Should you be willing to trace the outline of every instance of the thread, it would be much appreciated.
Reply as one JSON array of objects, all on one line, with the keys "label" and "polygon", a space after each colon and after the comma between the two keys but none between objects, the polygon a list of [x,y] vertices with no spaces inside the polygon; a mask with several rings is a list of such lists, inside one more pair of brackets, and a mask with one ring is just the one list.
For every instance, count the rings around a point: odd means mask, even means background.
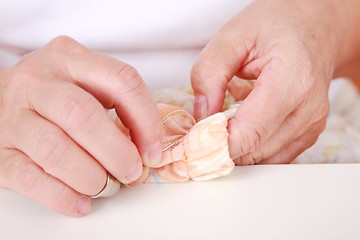
[{"label": "thread", "polygon": [[[161,121],[162,123],[163,124],[170,119],[176,117],[176,116],[180,116],[185,114],[187,113],[183,110],[174,110],[170,112],[166,115],[165,115]],[[173,114],[176,113],[180,113],[172,116],[171,115]]]},{"label": "thread", "polygon": [[[178,109],[170,112],[166,115],[165,115],[161,121],[163,125],[169,120],[175,117],[183,115],[187,113],[185,110]],[[178,144],[181,139],[182,141],[182,138],[178,139],[170,144],[162,150],[164,152],[174,146]],[[172,115],[172,114],[176,114],[177,115]]]}]

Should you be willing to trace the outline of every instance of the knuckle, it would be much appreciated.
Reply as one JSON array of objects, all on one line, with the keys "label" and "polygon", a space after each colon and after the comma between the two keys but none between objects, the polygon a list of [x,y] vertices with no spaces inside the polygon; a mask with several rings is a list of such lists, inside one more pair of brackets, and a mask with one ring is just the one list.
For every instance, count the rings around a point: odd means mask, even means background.
[{"label": "knuckle", "polygon": [[16,170],[20,172],[20,182],[24,191],[29,193],[30,192],[36,191],[36,189],[43,176],[45,173],[37,166],[32,162],[27,162],[20,166],[21,167],[17,166],[19,168]]},{"label": "knuckle", "polygon": [[2,187],[11,188],[11,184],[14,182],[18,181],[18,179],[13,179],[19,176],[19,169],[21,165],[21,161],[13,154],[12,155],[12,151],[5,147],[0,148],[0,187]]},{"label": "knuckle", "polygon": [[16,71],[12,72],[15,77],[24,78],[24,74],[27,74],[33,71],[29,71],[34,67],[35,60],[34,62],[34,58],[36,54],[36,52],[31,52],[23,55],[20,60],[19,60],[15,66],[16,67]]},{"label": "knuckle", "polygon": [[213,77],[214,73],[218,73],[217,72],[216,68],[213,67],[208,64],[202,60],[200,60],[198,59],[194,64],[191,69],[191,82],[194,84],[198,84],[203,80],[205,80]]},{"label": "knuckle", "polygon": [[13,124],[17,122],[18,113],[11,104],[6,103],[6,106],[1,106],[0,104],[0,130],[1,128],[0,135],[0,143],[1,145],[5,145],[9,144],[7,142],[11,134],[9,133]]},{"label": "knuckle", "polygon": [[61,133],[56,131],[52,131],[54,132],[49,132],[45,135],[38,139],[38,140],[35,144],[35,150],[37,153],[39,158],[38,160],[41,166],[49,172],[52,172],[52,169],[54,169],[58,167],[61,162],[64,151],[66,149],[64,146],[66,141]]},{"label": "knuckle", "polygon": [[132,95],[139,95],[143,93],[143,92],[147,90],[145,84],[142,79],[137,70],[130,65],[127,64],[118,71],[113,79],[113,84],[117,90],[121,91],[122,92],[130,93]]},{"label": "knuckle", "polygon": [[253,152],[258,149],[259,149],[262,143],[262,138],[264,130],[264,128],[262,127],[255,127],[247,132],[247,134],[245,134],[241,135],[242,139],[240,140],[241,144],[241,149],[244,154],[247,154]]},{"label": "knuckle", "polygon": [[247,154],[243,156],[239,157],[238,161],[237,159],[238,165],[244,166],[247,165],[253,165],[257,163],[258,162],[255,156],[251,153],[250,153],[248,154]]},{"label": "knuckle", "polygon": [[229,137],[230,149],[233,157],[244,156],[251,153],[259,150],[263,142],[264,137],[267,133],[264,127],[261,123],[257,122],[257,123],[253,122],[250,124],[242,125],[244,124],[237,124],[242,121],[235,116],[229,124],[230,133]]},{"label": "knuckle", "polygon": [[63,36],[58,36],[51,40],[48,44],[49,48],[56,52],[64,52],[70,55],[81,55],[86,49],[84,46],[73,39],[67,36],[65,36],[61,35]]},{"label": "knuckle", "polygon": [[203,60],[196,61],[191,70],[191,84],[195,92],[200,92],[206,94],[207,92],[217,90],[224,94],[228,87],[228,83],[232,78],[227,74]]},{"label": "knuckle", "polygon": [[252,162],[251,163],[252,165],[258,163],[264,159],[264,155],[263,151],[260,150],[262,149],[258,150],[250,154],[252,158]]},{"label": "knuckle", "polygon": [[12,157],[13,156],[6,156],[6,148],[1,148],[0,151],[0,187],[9,188],[11,187],[10,184],[12,182],[12,178],[11,180],[10,177],[16,175],[14,174],[13,174],[17,168],[17,161],[14,161]]},{"label": "knuckle", "polygon": [[76,131],[82,128],[91,124],[91,126],[95,126],[94,119],[94,114],[97,110],[97,102],[93,97],[89,95],[90,96],[84,96],[66,99],[64,102],[64,112],[63,116],[64,120],[65,128],[72,131]]},{"label": "knuckle", "polygon": [[203,72],[202,69],[201,64],[198,59],[193,65],[191,69],[190,76],[191,74],[191,81],[193,82],[197,80],[197,76],[202,75],[204,74],[204,70]]},{"label": "knuckle", "polygon": [[250,154],[249,157],[247,164],[248,165],[253,165],[257,163],[258,162],[254,155],[252,154]]},{"label": "knuckle", "polygon": [[10,79],[9,82],[9,90],[11,90],[19,92],[19,90],[24,89],[27,87],[29,82],[33,80],[38,78],[38,74],[36,70],[38,69],[37,63],[35,55],[37,53],[33,52],[32,53],[28,53],[24,55],[14,67],[14,69],[11,73]]}]

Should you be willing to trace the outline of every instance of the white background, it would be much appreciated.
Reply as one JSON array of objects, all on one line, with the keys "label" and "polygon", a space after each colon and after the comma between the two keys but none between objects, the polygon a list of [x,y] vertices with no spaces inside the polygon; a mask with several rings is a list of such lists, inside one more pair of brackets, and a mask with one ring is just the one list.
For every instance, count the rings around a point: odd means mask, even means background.
[{"label": "white background", "polygon": [[360,207],[360,164],[350,164],[334,165],[280,165],[236,167],[230,176],[211,181],[174,184],[148,184],[123,189],[115,196],[109,199],[94,200],[92,213],[82,218],[71,218],[54,213],[38,204],[8,190],[0,189],[0,239],[161,239],[311,239],[360,239]]}]

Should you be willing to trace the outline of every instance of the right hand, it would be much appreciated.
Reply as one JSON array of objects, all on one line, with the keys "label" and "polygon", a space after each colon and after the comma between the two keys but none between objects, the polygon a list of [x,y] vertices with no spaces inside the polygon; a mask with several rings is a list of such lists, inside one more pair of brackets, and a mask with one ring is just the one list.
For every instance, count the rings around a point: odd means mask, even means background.
[{"label": "right hand", "polygon": [[[69,37],[57,37],[39,50],[26,55],[13,67],[0,69],[0,186],[11,189],[46,206],[51,209],[70,216],[80,216],[90,212],[91,200],[89,196],[95,195],[101,191],[106,181],[107,171],[123,183],[129,183],[136,180],[142,173],[142,160],[149,166],[155,165],[161,160],[162,154],[160,141],[161,133],[161,125],[160,116],[151,95],[142,79],[134,68],[118,60],[89,50]],[[106,109],[115,108],[118,116],[131,133],[131,140],[122,133],[107,114]]]}]

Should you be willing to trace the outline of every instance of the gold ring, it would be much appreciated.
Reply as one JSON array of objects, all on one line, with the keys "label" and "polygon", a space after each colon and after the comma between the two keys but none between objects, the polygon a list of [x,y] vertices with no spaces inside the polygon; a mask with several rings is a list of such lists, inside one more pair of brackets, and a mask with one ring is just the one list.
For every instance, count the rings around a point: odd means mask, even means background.
[{"label": "gold ring", "polygon": [[109,197],[114,195],[119,189],[120,187],[120,183],[109,173],[107,173],[107,180],[103,189],[97,194],[93,196],[90,197],[92,198]]}]

